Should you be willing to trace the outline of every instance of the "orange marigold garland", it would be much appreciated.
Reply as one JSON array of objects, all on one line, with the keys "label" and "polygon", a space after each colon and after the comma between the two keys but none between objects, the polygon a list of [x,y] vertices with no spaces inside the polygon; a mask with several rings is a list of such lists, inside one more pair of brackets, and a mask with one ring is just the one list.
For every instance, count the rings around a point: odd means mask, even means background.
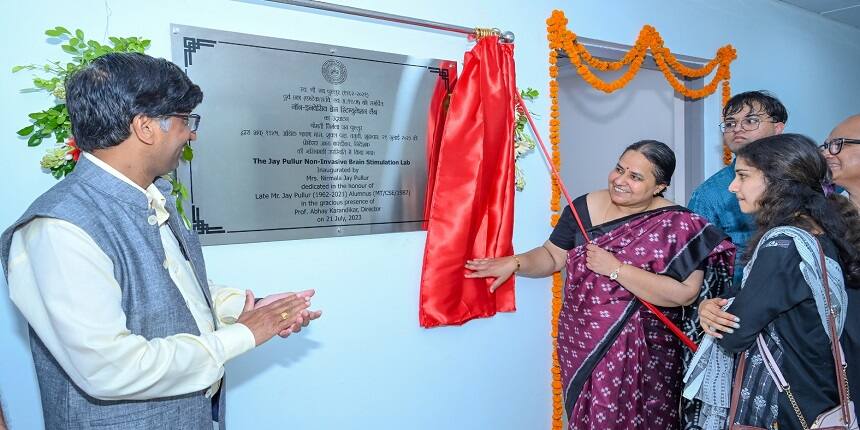
[{"label": "orange marigold garland", "polygon": [[[557,353],[557,326],[555,322],[558,318],[561,308],[563,288],[561,273],[555,273],[553,277],[552,298],[552,394],[553,403],[552,424],[552,430],[562,430],[564,410],[560,368]],[[549,136],[552,152],[552,162],[558,172],[560,164],[560,153],[559,149],[560,139],[560,122],[556,115],[550,119],[550,132]],[[552,197],[550,205],[553,212],[551,219],[551,226],[555,226],[559,219],[561,192],[557,181],[553,180],[551,192]],[[549,84],[549,90],[551,101],[551,113],[559,113],[558,98],[558,83],[554,75]],[[557,60],[557,51],[553,49],[550,52],[550,64],[554,64]]]},{"label": "orange marigold garland", "polygon": [[[729,79],[730,75],[727,71],[726,78],[722,84],[722,106],[726,105],[731,97],[731,88]],[[723,161],[724,165],[729,165],[732,161],[732,153],[726,145],[723,145]]]},{"label": "orange marigold garland", "polygon": [[[719,48],[714,59],[698,69],[685,66],[673,56],[668,48],[664,47],[662,38],[652,26],[644,25],[634,46],[618,61],[610,62],[594,58],[583,45],[579,44],[575,34],[566,28],[568,21],[561,10],[555,10],[547,21],[547,38],[549,42],[549,72],[550,76],[549,91],[551,101],[550,140],[552,148],[552,165],[560,172],[560,127],[558,101],[558,51],[563,49],[579,75],[594,88],[610,93],[626,86],[638,72],[649,49],[657,65],[670,85],[679,93],[691,99],[703,98],[714,93],[722,82],[722,105],[726,104],[731,95],[730,82],[730,64],[737,57],[735,50],[730,44]],[[563,280],[559,272],[553,275],[552,298],[552,397],[553,401],[552,430],[561,430],[563,425],[564,404],[557,345],[557,322],[562,303]],[[557,181],[553,180],[550,206],[552,211],[551,226],[555,226],[559,219],[561,193]],[[703,78],[715,71],[713,80],[700,89],[688,89],[676,75],[688,78]],[[590,68],[602,71],[616,71],[627,65],[627,71],[613,82],[607,82],[595,75]],[[731,153],[724,145],[723,162],[728,165],[731,161]]]}]

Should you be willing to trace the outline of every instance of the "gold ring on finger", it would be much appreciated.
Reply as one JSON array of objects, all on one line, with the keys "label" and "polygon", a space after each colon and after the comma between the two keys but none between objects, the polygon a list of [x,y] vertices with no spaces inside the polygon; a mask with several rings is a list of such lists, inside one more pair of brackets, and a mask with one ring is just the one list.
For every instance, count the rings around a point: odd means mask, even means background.
[{"label": "gold ring on finger", "polygon": [[282,320],[287,320],[289,314],[287,313],[289,312],[284,312],[280,314],[282,318]]}]

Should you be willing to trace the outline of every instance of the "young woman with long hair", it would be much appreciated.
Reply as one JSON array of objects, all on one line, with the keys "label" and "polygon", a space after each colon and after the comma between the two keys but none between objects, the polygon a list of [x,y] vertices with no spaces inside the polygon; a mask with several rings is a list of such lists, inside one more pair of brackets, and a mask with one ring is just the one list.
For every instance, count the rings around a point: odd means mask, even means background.
[{"label": "young woman with long hair", "polygon": [[[846,281],[860,280],[860,217],[855,206],[844,197],[832,191],[827,163],[813,141],[799,134],[783,134],[760,139],[741,149],[737,155],[736,176],[729,188],[737,197],[742,211],[754,215],[758,228],[749,245],[742,284],[724,312],[717,307],[727,304],[725,299],[706,299],[700,306],[700,322],[707,335],[688,370],[686,394],[704,400],[702,428],[723,428],[734,423],[764,428],[801,429],[803,419],[810,423],[821,413],[839,404],[837,380],[831,348],[825,292],[829,291],[838,333],[842,331],[847,311]],[[797,413],[787,394],[779,390],[766,369],[767,352],[771,355],[788,383],[799,409]],[[739,400],[734,422],[726,424],[728,390],[739,392]],[[732,386],[733,366],[740,366],[742,360],[745,367],[742,385]],[[822,268],[820,249],[824,252],[826,271]],[[827,273],[829,282],[824,282],[822,273]]]}]

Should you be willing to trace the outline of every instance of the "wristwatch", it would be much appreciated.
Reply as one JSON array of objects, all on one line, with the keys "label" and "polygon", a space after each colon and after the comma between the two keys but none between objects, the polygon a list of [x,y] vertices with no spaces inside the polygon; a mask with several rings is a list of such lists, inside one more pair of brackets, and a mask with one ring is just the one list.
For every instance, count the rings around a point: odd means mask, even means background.
[{"label": "wristwatch", "polygon": [[623,262],[622,264],[612,271],[609,275],[609,279],[615,281],[618,277],[620,273],[621,268],[625,265]]}]

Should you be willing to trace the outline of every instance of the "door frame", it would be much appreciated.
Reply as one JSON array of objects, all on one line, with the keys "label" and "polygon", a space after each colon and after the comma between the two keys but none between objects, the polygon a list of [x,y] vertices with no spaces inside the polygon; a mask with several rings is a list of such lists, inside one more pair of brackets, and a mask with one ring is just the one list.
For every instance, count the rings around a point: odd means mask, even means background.
[{"label": "door frame", "polygon": [[[675,143],[674,149],[678,166],[683,166],[683,169],[676,169],[673,184],[677,191],[675,196],[683,196],[683,201],[678,204],[686,204],[692,193],[705,179],[705,126],[704,122],[705,112],[705,99],[690,99],[674,90],[674,113],[676,118],[674,135]],[[592,56],[605,61],[619,61],[632,47],[632,46],[577,36],[577,41],[588,49]],[[692,56],[672,54],[683,65],[693,68],[701,68],[712,60]],[[690,89],[701,89],[704,85],[704,78],[691,79],[679,78]],[[652,56],[648,52],[641,66],[646,69],[660,71]],[[559,58],[568,58],[567,52],[559,51]],[[682,140],[684,145],[678,145]]]}]

